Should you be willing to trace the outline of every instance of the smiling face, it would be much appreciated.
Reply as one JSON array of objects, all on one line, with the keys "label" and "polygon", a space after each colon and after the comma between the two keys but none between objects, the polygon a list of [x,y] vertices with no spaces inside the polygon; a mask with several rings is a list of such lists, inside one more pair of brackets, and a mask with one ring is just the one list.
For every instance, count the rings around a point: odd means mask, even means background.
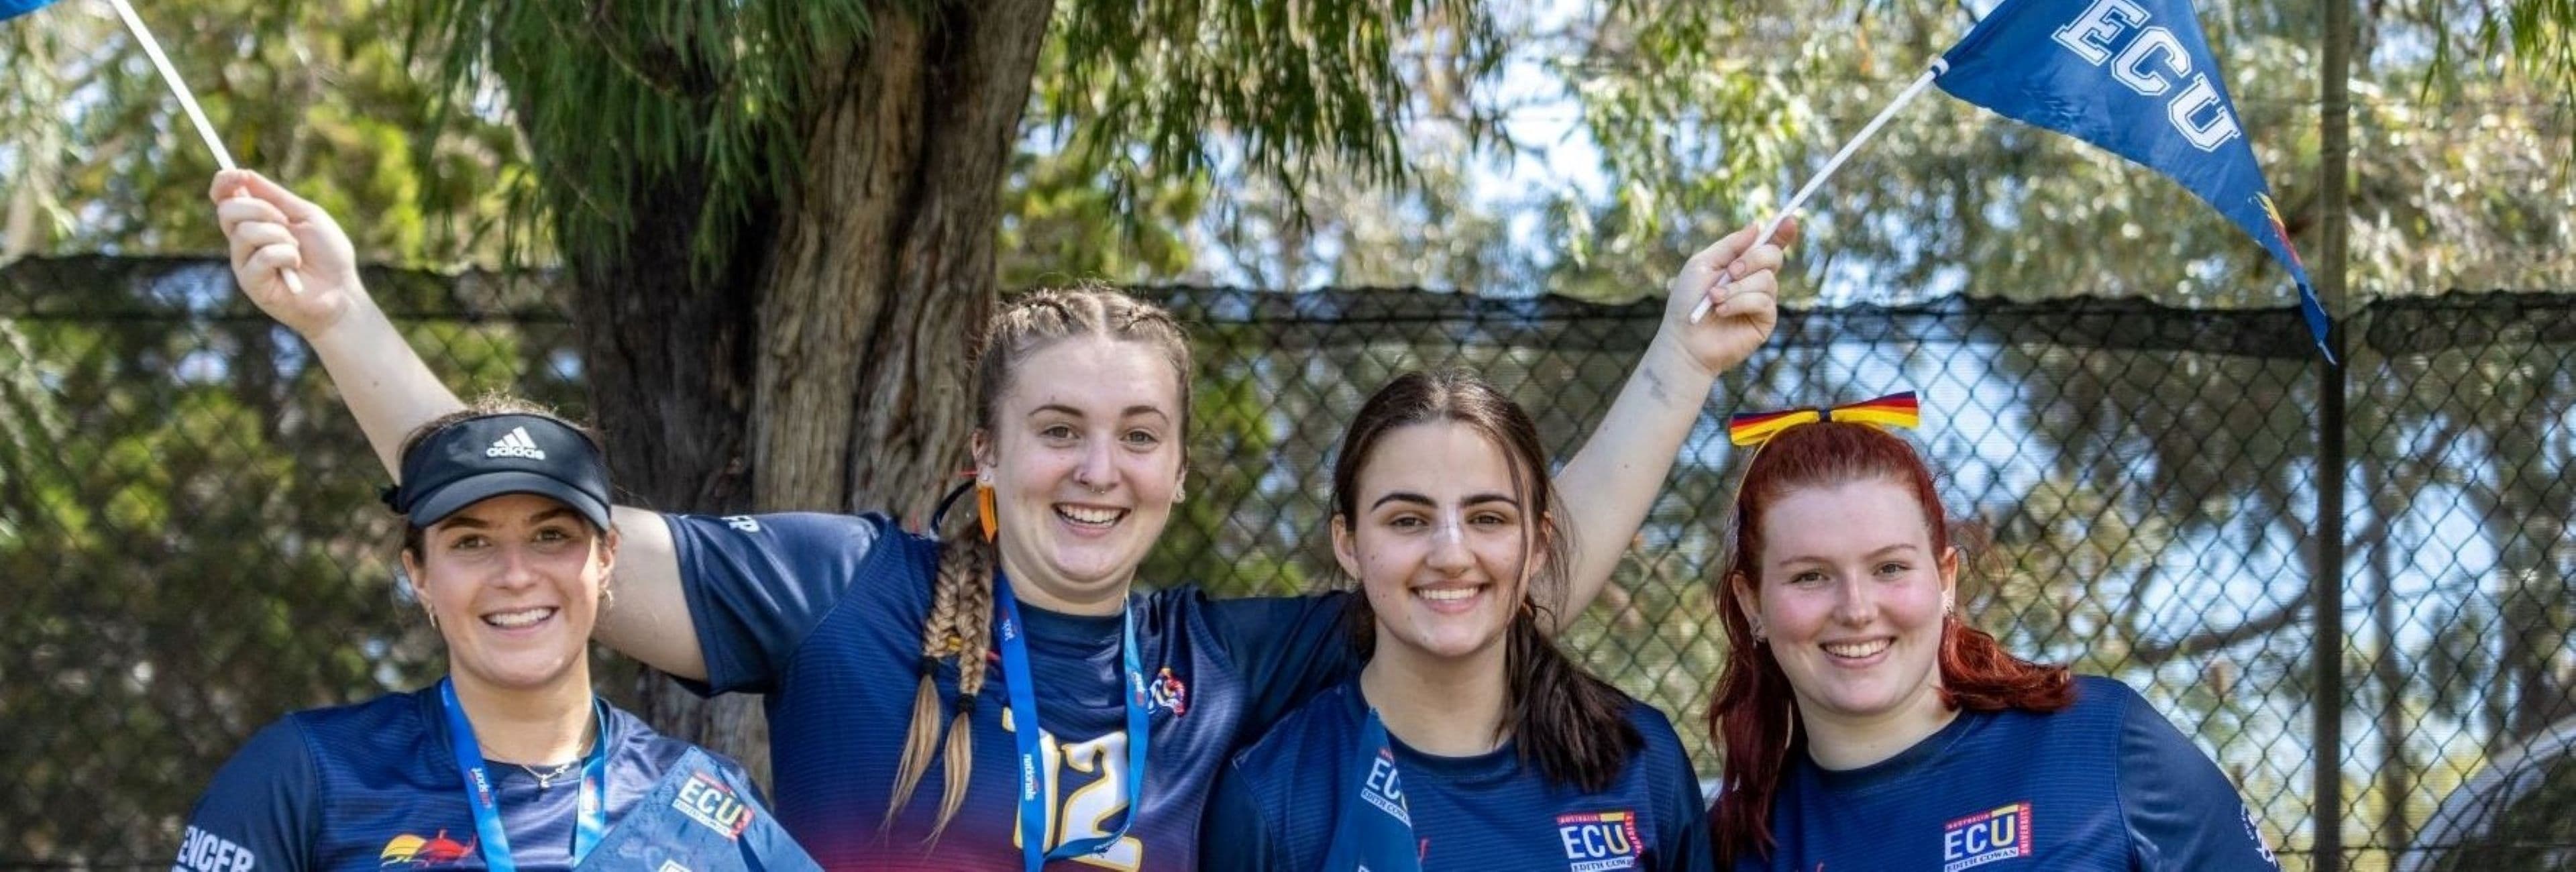
[{"label": "smiling face", "polygon": [[[1332,532],[1341,568],[1359,580],[1375,617],[1377,654],[1455,659],[1496,651],[1525,595],[1532,554],[1530,516],[1508,454],[1489,437],[1463,422],[1434,421],[1387,430],[1371,449],[1357,476],[1352,517],[1336,516]],[[1537,473],[1523,469],[1521,481]]]},{"label": "smiling face", "polygon": [[586,682],[586,643],[597,616],[601,592],[614,565],[615,533],[603,534],[567,505],[547,497],[512,493],[477,502],[438,521],[422,533],[419,553],[405,551],[402,559],[417,598],[432,615],[448,649],[451,675],[457,683],[489,691],[537,691],[566,680]]},{"label": "smiling face", "polygon": [[1017,593],[1035,605],[1057,611],[1095,613],[1122,601],[1136,570],[1167,523],[1182,476],[1182,404],[1178,374],[1166,357],[1148,344],[1080,334],[1025,354],[998,404],[991,429],[975,434],[975,456],[995,491],[1002,564]]},{"label": "smiling face", "polygon": [[1919,727],[1943,719],[1938,662],[1947,604],[1955,589],[1956,552],[1934,543],[1920,503],[1906,485],[1883,478],[1868,478],[1836,485],[1793,489],[1781,495],[1760,518],[1761,545],[1754,561],[1759,584],[1735,586],[1740,605],[1755,619],[1795,693],[1803,718],[1858,727],[1897,724]]}]

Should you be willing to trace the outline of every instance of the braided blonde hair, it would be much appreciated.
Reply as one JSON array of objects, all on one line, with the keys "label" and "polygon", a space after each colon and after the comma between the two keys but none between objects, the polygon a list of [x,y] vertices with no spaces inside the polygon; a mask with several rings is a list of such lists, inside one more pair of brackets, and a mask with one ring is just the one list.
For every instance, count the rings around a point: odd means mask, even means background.
[{"label": "braided blonde hair", "polygon": [[[923,625],[922,655],[912,717],[899,762],[891,803],[881,827],[890,827],[925,778],[935,758],[946,764],[939,814],[926,841],[936,842],[962,805],[972,768],[971,718],[989,668],[995,572],[1000,560],[996,546],[982,537],[971,519],[943,539],[929,614]],[[1145,344],[1165,357],[1178,380],[1182,421],[1189,417],[1191,360],[1185,338],[1176,321],[1164,309],[1094,282],[1069,288],[1037,290],[1016,299],[989,321],[974,356],[977,429],[991,434],[999,421],[1000,405],[1022,360],[1032,353],[1066,339],[1085,335]],[[958,694],[950,710],[942,748],[941,703],[934,679],[938,661],[953,660],[958,670]],[[1037,724],[1017,724],[1015,730],[1036,730]]]}]

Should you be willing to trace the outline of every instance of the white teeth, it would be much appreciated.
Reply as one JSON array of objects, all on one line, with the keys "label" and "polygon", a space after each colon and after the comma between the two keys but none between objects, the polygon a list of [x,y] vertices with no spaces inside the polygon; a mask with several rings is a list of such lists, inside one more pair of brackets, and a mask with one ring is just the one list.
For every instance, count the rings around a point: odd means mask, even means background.
[{"label": "white teeth", "polygon": [[1415,591],[1418,595],[1426,599],[1442,602],[1459,601],[1471,598],[1481,591],[1482,587],[1461,587],[1457,588],[1422,589]]},{"label": "white teeth", "polygon": [[557,610],[552,607],[539,607],[523,610],[491,614],[483,617],[487,623],[504,628],[517,628],[533,625],[553,615]]},{"label": "white teeth", "polygon": [[1886,649],[1891,644],[1890,640],[1880,639],[1867,642],[1828,644],[1821,646],[1830,654],[1840,657],[1857,659],[1867,657]]},{"label": "white teeth", "polygon": [[1107,525],[1115,522],[1125,514],[1124,510],[1087,508],[1061,505],[1056,507],[1056,513],[1061,517],[1077,523],[1096,525]]}]

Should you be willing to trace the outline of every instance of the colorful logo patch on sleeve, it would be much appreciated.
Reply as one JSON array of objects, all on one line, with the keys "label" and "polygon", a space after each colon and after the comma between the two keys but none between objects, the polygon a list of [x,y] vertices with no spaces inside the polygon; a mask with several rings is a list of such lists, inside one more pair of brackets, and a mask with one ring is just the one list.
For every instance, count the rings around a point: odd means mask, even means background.
[{"label": "colorful logo patch on sleeve", "polygon": [[1944,864],[1942,872],[1957,872],[1999,861],[2032,856],[2031,803],[2024,801],[1971,815],[1945,824],[1942,840]]},{"label": "colorful logo patch on sleeve", "polygon": [[1187,700],[1187,687],[1179,678],[1175,677],[1169,667],[1163,667],[1151,684],[1151,702],[1156,707],[1169,710],[1176,719],[1186,714]]},{"label": "colorful logo patch on sleeve", "polygon": [[1556,824],[1571,872],[1597,872],[1636,868],[1645,850],[1637,829],[1637,817],[1632,811],[1618,811],[1559,815]]},{"label": "colorful logo patch on sleeve", "polygon": [[729,840],[736,839],[753,821],[753,813],[750,806],[725,785],[703,772],[693,772],[689,781],[683,784],[672,805],[692,819],[714,830]]},{"label": "colorful logo patch on sleeve", "polygon": [[427,838],[407,833],[398,835],[389,840],[380,853],[380,868],[423,868],[456,865],[476,850],[472,843],[461,843],[448,838],[447,831],[442,829],[435,836]]}]

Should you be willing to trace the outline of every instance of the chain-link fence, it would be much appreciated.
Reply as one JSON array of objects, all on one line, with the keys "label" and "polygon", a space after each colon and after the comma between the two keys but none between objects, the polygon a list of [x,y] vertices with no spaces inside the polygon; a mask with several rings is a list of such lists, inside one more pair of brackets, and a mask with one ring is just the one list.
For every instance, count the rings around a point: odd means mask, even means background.
[{"label": "chain-link fence", "polygon": [[[1706,773],[1716,771],[1698,727],[1723,646],[1709,585],[1738,453],[1722,437],[1724,412],[1921,391],[1927,424],[1916,437],[1945,473],[1944,495],[1975,558],[1962,609],[2020,653],[2127,680],[2206,747],[2237,782],[2291,869],[2308,867],[2322,821],[2338,821],[2348,868],[2576,868],[2576,551],[2566,534],[2576,453],[2576,296],[2470,293],[2372,304],[2354,317],[2341,404],[2289,311],[2189,311],[2090,298],[2026,304],[1952,298],[1921,306],[1792,312],[1771,347],[1721,385],[1614,587],[1567,638],[1601,674],[1675,715]],[[16,263],[0,280],[0,773],[0,866],[165,866],[187,805],[249,733],[284,712],[418,685],[438,670],[435,637],[404,610],[390,581],[395,521],[374,500],[384,476],[305,347],[238,300],[221,265],[181,260],[87,258]],[[1561,458],[1599,417],[1654,328],[1658,309],[1382,290],[1296,294],[1163,288],[1147,291],[1194,325],[1200,356],[1194,484],[1154,567],[1229,592],[1291,592],[1333,584],[1319,483],[1342,425],[1365,394],[1400,369],[1468,365],[1527,403]],[[539,283],[383,272],[370,285],[452,386],[509,389],[582,412],[581,360]],[[2321,645],[2314,578],[2339,575],[2341,646]],[[2341,477],[2343,517],[2321,518],[2318,481]],[[2318,761],[2340,760],[2341,796],[2316,796]],[[2339,725],[2340,741],[2321,748],[2319,714]]]}]

